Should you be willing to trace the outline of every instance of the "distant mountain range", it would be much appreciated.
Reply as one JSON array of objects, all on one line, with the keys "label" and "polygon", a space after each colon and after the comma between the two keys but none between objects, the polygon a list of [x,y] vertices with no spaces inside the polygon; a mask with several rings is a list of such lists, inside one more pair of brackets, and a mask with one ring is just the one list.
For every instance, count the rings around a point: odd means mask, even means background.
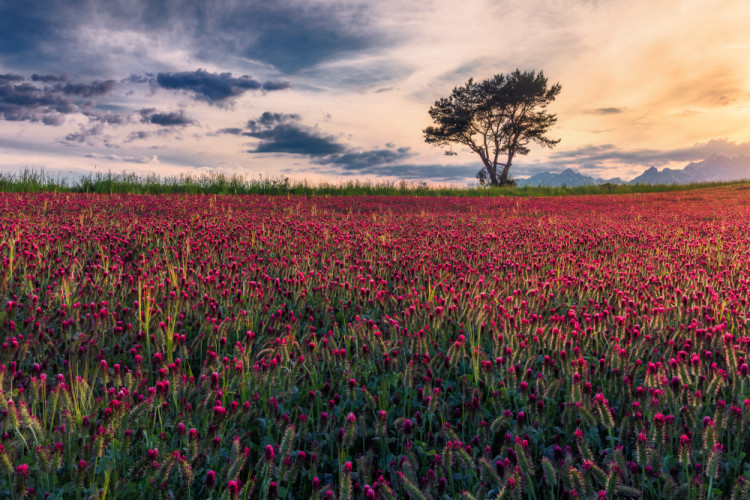
[{"label": "distant mountain range", "polygon": [[518,186],[543,186],[558,187],[564,185],[570,187],[603,184],[609,182],[615,184],[622,184],[626,183],[620,178],[606,179],[607,180],[584,175],[569,168],[560,173],[544,172],[536,174],[526,179],[518,179]]},{"label": "distant mountain range", "polygon": [[684,184],[702,182],[714,182],[750,179],[750,156],[740,156],[731,158],[719,155],[713,155],[707,159],[699,162],[690,163],[682,169],[675,169],[665,168],[660,171],[655,167],[651,167],[635,178],[629,181],[624,181],[620,178],[604,179],[583,175],[569,168],[560,173],[544,172],[532,176],[527,179],[518,179],[518,186],[546,186],[555,187],[564,185],[571,187],[609,183],[616,184]]}]

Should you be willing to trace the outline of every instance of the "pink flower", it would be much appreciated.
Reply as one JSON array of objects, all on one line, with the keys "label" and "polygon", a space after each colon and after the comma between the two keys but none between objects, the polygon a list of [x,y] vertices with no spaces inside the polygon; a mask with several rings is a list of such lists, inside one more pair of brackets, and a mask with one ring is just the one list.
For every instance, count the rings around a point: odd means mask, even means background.
[{"label": "pink flower", "polygon": [[264,460],[267,462],[271,462],[274,460],[275,456],[274,448],[270,444],[265,446],[264,453]]},{"label": "pink flower", "polygon": [[405,419],[403,423],[403,430],[404,434],[409,435],[412,433],[413,429],[413,424],[411,420],[409,419]]},{"label": "pink flower", "polygon": [[230,480],[227,485],[227,489],[229,492],[231,497],[233,498],[237,498],[239,494],[239,492],[240,486],[238,481],[234,480]]}]

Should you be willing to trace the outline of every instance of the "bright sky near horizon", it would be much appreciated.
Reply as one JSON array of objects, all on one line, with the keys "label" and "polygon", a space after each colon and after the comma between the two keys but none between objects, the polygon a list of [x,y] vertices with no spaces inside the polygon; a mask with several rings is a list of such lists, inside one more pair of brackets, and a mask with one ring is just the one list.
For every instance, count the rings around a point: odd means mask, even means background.
[{"label": "bright sky near horizon", "polygon": [[315,180],[366,178],[406,179],[461,183],[472,182],[482,163],[468,149],[450,157],[424,143],[422,129],[431,123],[427,112],[432,103],[472,77],[476,80],[515,70],[543,70],[551,83],[561,83],[562,93],[549,109],[559,117],[549,136],[563,140],[554,150],[534,148],[528,156],[517,158],[510,174],[521,178],[545,170],[557,171],[571,167],[588,176],[633,178],[651,165],[677,167],[715,155],[750,155],[750,3],[745,0],[377,0],[280,0],[276,1],[120,0],[0,0],[0,172],[42,167],[53,172],[121,171],[162,174],[220,172]]}]

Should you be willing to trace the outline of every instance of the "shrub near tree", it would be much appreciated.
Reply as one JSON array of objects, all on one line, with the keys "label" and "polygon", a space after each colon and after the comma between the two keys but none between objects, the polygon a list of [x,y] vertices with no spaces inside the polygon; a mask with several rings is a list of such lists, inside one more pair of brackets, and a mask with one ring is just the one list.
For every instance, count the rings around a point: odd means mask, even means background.
[{"label": "shrub near tree", "polygon": [[[558,117],[546,111],[548,104],[555,100],[561,89],[560,83],[550,86],[542,71],[538,73],[532,71],[522,72],[517,69],[508,75],[500,74],[479,83],[470,78],[465,86],[454,88],[450,96],[436,101],[428,112],[435,125],[427,127],[423,131],[426,143],[451,147],[454,143],[466,146],[481,157],[483,166],[477,175],[480,184],[493,186],[516,185],[509,173],[514,157],[529,154],[529,144],[536,143],[545,147],[553,147],[560,142],[545,136]],[[456,155],[450,148],[445,154]]]}]

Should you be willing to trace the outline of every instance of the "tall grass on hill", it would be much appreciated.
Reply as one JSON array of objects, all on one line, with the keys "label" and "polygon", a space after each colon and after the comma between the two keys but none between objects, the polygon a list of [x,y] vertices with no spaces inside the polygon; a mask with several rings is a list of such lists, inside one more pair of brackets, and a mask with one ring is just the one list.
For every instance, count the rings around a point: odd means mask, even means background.
[{"label": "tall grass on hill", "polygon": [[285,176],[249,178],[236,174],[206,173],[199,175],[182,174],[174,176],[161,176],[155,173],[139,174],[130,172],[116,173],[91,173],[74,180],[40,169],[27,168],[17,173],[0,173],[0,192],[59,192],[113,194],[234,194],[328,196],[451,196],[468,197],[589,195],[644,193],[701,189],[720,187],[750,187],[750,181],[712,182],[681,185],[653,185],[647,184],[623,185],[609,184],[569,187],[526,186],[522,187],[480,187],[455,184],[447,185],[432,185],[419,181],[391,181],[349,180],[338,182],[323,182],[313,183],[306,180],[293,180]]}]

